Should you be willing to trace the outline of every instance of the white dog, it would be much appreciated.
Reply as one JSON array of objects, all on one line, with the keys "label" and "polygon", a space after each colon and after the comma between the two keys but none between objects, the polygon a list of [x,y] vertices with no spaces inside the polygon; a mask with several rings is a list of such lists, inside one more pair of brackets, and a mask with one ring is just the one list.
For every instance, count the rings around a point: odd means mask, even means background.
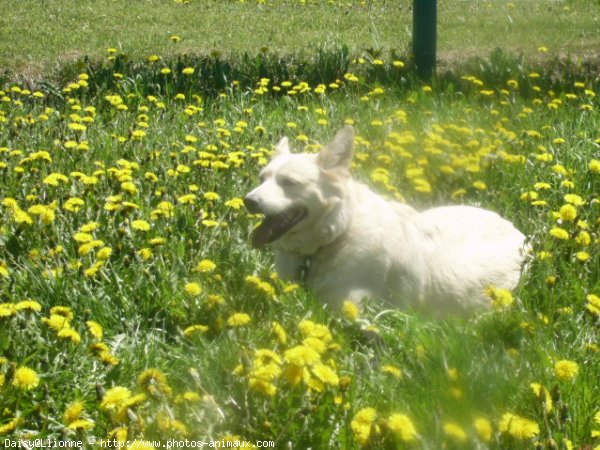
[{"label": "white dog", "polygon": [[319,154],[291,154],[287,137],[280,140],[270,162],[260,173],[261,185],[247,195],[244,201],[249,212],[264,214],[264,221],[253,231],[252,240],[255,249],[270,244],[276,249],[276,269],[283,278],[305,282],[322,299],[334,306],[340,306],[344,300],[359,302],[366,298],[388,299],[400,307],[425,310],[435,314],[458,313],[488,306],[491,300],[483,293],[490,286],[512,289],[518,284],[525,255],[525,236],[510,223],[491,211],[469,206],[446,206],[419,212],[407,205],[386,200],[352,178],[349,173],[354,147],[354,133],[352,127],[344,127]]}]

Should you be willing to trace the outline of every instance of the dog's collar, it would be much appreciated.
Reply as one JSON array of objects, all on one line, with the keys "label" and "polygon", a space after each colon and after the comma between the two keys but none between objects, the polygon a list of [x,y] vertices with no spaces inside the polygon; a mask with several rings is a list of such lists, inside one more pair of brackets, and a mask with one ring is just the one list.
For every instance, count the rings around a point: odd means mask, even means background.
[{"label": "dog's collar", "polygon": [[299,280],[301,283],[305,284],[308,278],[310,268],[312,261],[312,256],[304,256],[298,270]]}]

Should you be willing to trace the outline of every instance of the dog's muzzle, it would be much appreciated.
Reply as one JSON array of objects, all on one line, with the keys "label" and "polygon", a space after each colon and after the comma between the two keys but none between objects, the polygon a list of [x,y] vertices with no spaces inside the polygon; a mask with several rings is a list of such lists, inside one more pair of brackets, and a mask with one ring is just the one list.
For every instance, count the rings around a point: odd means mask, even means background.
[{"label": "dog's muzzle", "polygon": [[260,209],[259,204],[260,203],[249,195],[245,197],[243,201],[246,208],[251,214],[256,214],[261,212]]}]

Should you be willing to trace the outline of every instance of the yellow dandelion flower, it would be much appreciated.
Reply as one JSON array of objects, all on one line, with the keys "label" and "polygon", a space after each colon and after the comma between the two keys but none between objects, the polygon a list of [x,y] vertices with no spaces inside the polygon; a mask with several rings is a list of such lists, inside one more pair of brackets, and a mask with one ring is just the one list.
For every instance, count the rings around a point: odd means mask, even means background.
[{"label": "yellow dandelion flower", "polygon": [[461,426],[453,422],[446,422],[443,426],[443,430],[445,435],[451,439],[458,442],[467,442],[467,435]]},{"label": "yellow dandelion flower", "polygon": [[219,194],[215,192],[206,192],[203,196],[204,199],[210,201],[219,201],[221,198]]},{"label": "yellow dandelion flower", "polygon": [[258,378],[250,378],[248,382],[250,388],[271,397],[277,393],[277,387],[272,383],[266,380]]},{"label": "yellow dandelion flower", "polygon": [[75,197],[71,198],[70,198],[63,204],[63,208],[68,211],[72,212],[76,212],[80,210],[83,205],[84,207],[85,203],[82,199]]},{"label": "yellow dandelion flower", "polygon": [[134,130],[131,134],[132,138],[136,140],[140,140],[144,138],[146,136],[146,132],[144,130],[136,129],[138,130]]},{"label": "yellow dandelion flower", "polygon": [[[100,224],[97,222],[88,222],[80,227],[79,230],[80,233],[90,233],[100,228]],[[77,241],[80,242],[87,242],[89,241],[84,239],[86,239],[85,236],[83,241]]]},{"label": "yellow dandelion flower", "polygon": [[563,221],[567,221],[571,222],[575,220],[577,216],[578,213],[576,208],[571,204],[565,204],[560,208],[559,213],[560,217]]},{"label": "yellow dandelion flower", "polygon": [[590,294],[586,296],[587,304],[586,303],[586,308],[589,312],[598,317],[600,317],[600,296],[598,296],[594,294]]},{"label": "yellow dandelion flower", "polygon": [[85,322],[87,323],[86,324],[90,333],[97,341],[101,341],[102,340],[104,331],[102,326],[97,322],[90,320]]},{"label": "yellow dandelion flower", "polygon": [[542,261],[545,260],[551,259],[552,258],[552,254],[551,252],[543,251],[539,251],[537,255],[538,259]]},{"label": "yellow dandelion flower", "polygon": [[71,328],[62,328],[57,334],[58,337],[68,340],[75,344],[79,344],[81,341],[81,337],[79,333],[75,330]]},{"label": "yellow dandelion flower", "polygon": [[64,317],[68,319],[69,320],[71,320],[75,317],[71,308],[66,306],[55,306],[50,309],[50,314],[53,315],[59,315]]},{"label": "yellow dandelion flower", "polygon": [[86,419],[78,419],[73,421],[68,424],[67,429],[78,431],[94,429],[95,424],[92,420]]},{"label": "yellow dandelion flower", "polygon": [[116,357],[111,353],[108,351],[104,352],[100,352],[98,355],[99,359],[105,364],[107,365],[114,366],[118,365],[120,363],[120,359]]},{"label": "yellow dandelion flower", "polygon": [[128,388],[121,386],[115,386],[107,391],[103,397],[100,405],[102,409],[109,410],[117,410],[127,405],[128,400],[132,399],[132,393]]},{"label": "yellow dandelion flower", "polygon": [[131,225],[132,229],[140,231],[148,231],[151,229],[151,225],[148,222],[144,220],[135,220],[131,222]]},{"label": "yellow dandelion flower", "polygon": [[98,260],[104,261],[109,259],[112,253],[112,248],[108,247],[102,247],[96,254],[96,258],[97,256]]},{"label": "yellow dandelion flower", "polygon": [[158,237],[151,239],[150,242],[151,245],[163,245],[168,241],[164,238],[161,237]]},{"label": "yellow dandelion flower", "polygon": [[502,288],[498,288],[493,286],[491,286],[486,289],[485,293],[487,297],[491,299],[492,307],[496,310],[502,310],[507,308],[511,306],[514,302],[514,298],[510,290]]},{"label": "yellow dandelion flower", "polygon": [[193,325],[186,328],[183,332],[183,333],[186,337],[190,337],[196,334],[204,334],[209,331],[209,327],[205,325],[196,324],[198,325]]},{"label": "yellow dandelion flower", "polygon": [[482,440],[486,442],[491,441],[493,434],[493,430],[491,422],[483,417],[475,418],[474,425],[475,431],[478,437]]},{"label": "yellow dandelion flower", "polygon": [[136,185],[132,182],[130,181],[126,181],[122,183],[121,184],[121,189],[124,191],[134,195],[138,193],[138,189]]},{"label": "yellow dandelion flower", "polygon": [[253,362],[253,367],[249,374],[250,377],[253,378],[271,382],[278,378],[281,375],[282,371],[279,364],[275,361],[269,362],[265,364],[259,359],[255,359]]},{"label": "yellow dandelion flower", "polygon": [[591,257],[591,256],[588,252],[582,251],[575,253],[576,258],[580,261],[583,262],[584,262],[588,261]]},{"label": "yellow dandelion flower", "polygon": [[299,345],[289,349],[284,352],[284,359],[289,363],[300,367],[309,366],[315,364],[320,361],[320,356],[318,352],[311,348],[304,345]]},{"label": "yellow dandelion flower", "polygon": [[510,413],[505,413],[502,418],[499,424],[499,429],[501,432],[506,433],[518,439],[530,439],[538,435],[540,431],[539,426],[536,422]]},{"label": "yellow dandelion flower", "polygon": [[24,366],[23,366],[16,369],[12,383],[14,386],[24,390],[29,390],[34,388],[38,386],[40,380],[38,374],[34,370]]},{"label": "yellow dandelion flower", "polygon": [[74,401],[68,405],[63,415],[63,421],[67,424],[73,422],[82,418],[85,411],[85,403],[82,401]]},{"label": "yellow dandelion flower", "polygon": [[292,364],[288,364],[285,368],[283,372],[283,378],[292,385],[296,385],[302,381],[305,370],[302,366]]},{"label": "yellow dandelion flower", "polygon": [[553,227],[549,232],[550,236],[560,240],[567,240],[569,239],[569,235],[568,231],[562,228],[558,227]]},{"label": "yellow dandelion flower", "polygon": [[324,354],[327,349],[327,344],[321,340],[317,338],[313,337],[307,337],[309,338],[305,338],[302,342],[303,345],[314,350],[320,355]]},{"label": "yellow dandelion flower", "polygon": [[177,198],[178,203],[183,204],[193,204],[197,201],[197,196],[194,194],[186,194]]},{"label": "yellow dandelion flower", "polygon": [[25,310],[34,311],[38,312],[41,311],[42,307],[37,301],[33,300],[24,300],[15,304],[15,310],[18,311]]},{"label": "yellow dandelion flower", "polygon": [[146,261],[153,257],[154,253],[153,253],[152,249],[148,248],[142,248],[137,252],[140,257],[145,261]]},{"label": "yellow dandelion flower", "polygon": [[220,225],[220,222],[210,219],[209,219],[202,220],[201,224],[208,228],[212,228],[216,227]]},{"label": "yellow dandelion flower", "polygon": [[194,296],[200,295],[203,291],[203,290],[200,284],[196,282],[190,282],[185,284],[184,288],[184,292],[189,295]]},{"label": "yellow dandelion flower", "polygon": [[10,272],[7,265],[5,261],[1,260],[0,261],[0,277],[8,278],[10,276]]},{"label": "yellow dandelion flower", "polygon": [[354,303],[350,301],[344,301],[342,308],[342,312],[345,317],[349,320],[354,322],[355,321],[359,319],[360,315],[360,311],[357,305]]},{"label": "yellow dandelion flower", "polygon": [[530,387],[538,399],[542,402],[545,412],[548,413],[552,411],[553,407],[553,402],[552,397],[549,391],[539,383],[530,383]]},{"label": "yellow dandelion flower", "polygon": [[[17,207],[15,207],[12,211],[12,217],[14,221],[20,224],[24,223],[27,224],[32,224],[34,223],[32,217],[24,211]],[[1,271],[0,274],[2,274]]]},{"label": "yellow dandelion flower", "polygon": [[269,349],[256,349],[254,357],[254,364],[263,365],[274,363],[280,365],[282,362],[281,358],[276,352]]},{"label": "yellow dandelion flower", "polygon": [[333,387],[337,387],[339,383],[339,377],[332,368],[324,364],[318,363],[311,368],[312,374],[324,384],[329,385]]},{"label": "yellow dandelion flower", "polygon": [[575,241],[576,243],[583,246],[587,246],[591,244],[591,235],[586,231],[582,231],[576,236]]},{"label": "yellow dandelion flower", "polygon": [[332,342],[332,336],[330,331],[326,325],[320,324],[314,322],[309,320],[302,320],[298,325],[298,327],[304,337],[313,337],[321,340],[326,343]]},{"label": "yellow dandelion flower", "polygon": [[386,419],[386,424],[389,430],[393,432],[398,438],[404,442],[412,442],[416,440],[418,436],[418,434],[414,425],[410,418],[403,414],[395,413],[390,416]]},{"label": "yellow dandelion flower", "polygon": [[236,210],[240,210],[243,206],[243,199],[236,197],[225,202],[225,206],[227,206],[231,208]]},{"label": "yellow dandelion flower", "polygon": [[17,313],[17,309],[13,303],[0,303],[0,318],[5,318],[13,316]]},{"label": "yellow dandelion flower", "polygon": [[396,378],[400,380],[403,376],[403,373],[401,369],[395,366],[391,365],[383,365],[381,368],[382,373],[391,375]]},{"label": "yellow dandelion flower", "polygon": [[15,417],[3,425],[0,425],[0,436],[2,435],[6,435],[13,432],[16,429],[20,422],[20,418],[19,417]]},{"label": "yellow dandelion flower", "polygon": [[199,272],[203,273],[210,272],[214,271],[216,268],[216,264],[211,260],[207,259],[203,259],[198,263],[194,269],[191,270],[194,272]]},{"label": "yellow dandelion flower", "polygon": [[209,307],[213,308],[217,306],[225,303],[225,300],[223,296],[219,294],[208,294],[206,298],[206,302],[209,306]]},{"label": "yellow dandelion flower", "polygon": [[573,361],[569,360],[560,360],[555,363],[554,368],[554,372],[557,377],[562,380],[571,380],[575,378],[579,372],[579,367],[577,363]]},{"label": "yellow dandelion flower", "polygon": [[371,430],[377,416],[376,409],[368,407],[370,408],[364,408],[358,411],[351,422],[351,428],[353,431],[356,439],[361,446],[363,446],[367,444],[371,435]]},{"label": "yellow dandelion flower", "polygon": [[276,336],[278,341],[282,344],[286,345],[288,340],[287,338],[287,334],[284,328],[277,322],[272,322],[271,327],[272,332]]},{"label": "yellow dandelion flower", "polygon": [[184,401],[192,403],[197,403],[201,401],[202,399],[201,395],[195,392],[191,391],[187,391],[177,397]]},{"label": "yellow dandelion flower", "polygon": [[154,368],[150,368],[141,373],[138,379],[138,383],[142,389],[143,389],[151,395],[155,396],[160,395],[171,396],[172,392],[172,388],[169,386],[166,375],[161,371]]},{"label": "yellow dandelion flower", "polygon": [[533,191],[529,191],[524,193],[520,196],[520,198],[521,200],[526,201],[534,201],[538,199],[540,197],[539,196],[538,192]]},{"label": "yellow dandelion flower", "polygon": [[227,325],[231,327],[239,327],[244,326],[251,322],[251,318],[248,314],[242,313],[233,313],[227,320]]},{"label": "yellow dandelion flower", "polygon": [[42,318],[42,322],[54,330],[58,332],[66,328],[70,328],[70,319],[62,315],[56,314],[51,314],[49,318]]},{"label": "yellow dandelion flower", "polygon": [[575,206],[581,206],[585,205],[585,203],[584,199],[580,196],[576,194],[567,194],[563,197],[566,202],[571,204]]},{"label": "yellow dandelion flower", "polygon": [[76,242],[81,243],[87,243],[93,241],[94,239],[93,235],[90,234],[86,232],[77,232],[73,237]]}]

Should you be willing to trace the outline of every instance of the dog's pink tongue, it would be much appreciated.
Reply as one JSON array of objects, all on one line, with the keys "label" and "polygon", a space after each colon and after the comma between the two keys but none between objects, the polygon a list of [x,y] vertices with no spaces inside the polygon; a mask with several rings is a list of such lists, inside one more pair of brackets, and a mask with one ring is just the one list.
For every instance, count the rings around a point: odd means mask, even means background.
[{"label": "dog's pink tongue", "polygon": [[270,240],[273,230],[272,221],[267,218],[265,218],[261,224],[257,227],[256,227],[252,233],[252,246],[257,249],[263,248]]}]

